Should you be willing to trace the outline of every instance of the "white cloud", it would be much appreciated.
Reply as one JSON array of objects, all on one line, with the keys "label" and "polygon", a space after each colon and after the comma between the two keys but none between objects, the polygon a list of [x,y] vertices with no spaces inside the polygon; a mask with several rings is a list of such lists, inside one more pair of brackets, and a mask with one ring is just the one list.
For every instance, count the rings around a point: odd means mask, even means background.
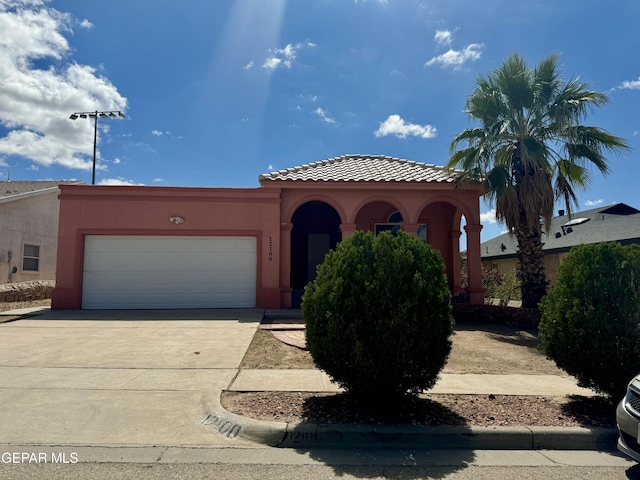
[{"label": "white cloud", "polygon": [[[494,208],[486,212],[480,214],[480,219],[482,223],[496,224],[497,223],[496,214],[496,209]],[[508,233],[508,229],[507,231],[500,233]]]},{"label": "white cloud", "polygon": [[155,130],[155,129],[151,131],[152,135],[157,136],[161,136],[165,133],[164,132],[157,130]]},{"label": "white cloud", "polygon": [[[99,75],[93,67],[76,63],[71,57],[73,52],[62,32],[71,32],[74,21],[69,15],[48,7],[46,2],[39,0],[1,0],[0,5],[0,70],[0,97],[2,101],[0,112],[0,123],[8,132],[0,138],[0,155],[13,155],[25,158],[41,166],[60,165],[75,169],[90,170],[92,164],[93,144],[85,139],[93,137],[93,122],[82,119],[74,121],[69,119],[70,113],[95,110],[97,104],[106,110],[125,110],[127,99],[120,95],[116,87],[106,78]],[[98,122],[103,135],[98,140],[106,142],[106,122]],[[87,28],[87,23],[80,22],[82,27]],[[39,68],[33,66],[37,61]]]},{"label": "white cloud", "polygon": [[385,121],[380,123],[379,128],[373,133],[377,137],[381,137],[389,135],[394,135],[400,138],[405,138],[408,136],[414,136],[424,138],[434,138],[437,133],[437,129],[431,125],[422,125],[407,123],[397,114],[392,114]]},{"label": "white cloud", "polygon": [[243,69],[247,69],[247,70],[252,68],[254,66],[254,62],[253,60],[251,61],[244,66]]},{"label": "white cloud", "polygon": [[113,161],[114,164],[120,164],[121,162],[120,158],[114,158]]},{"label": "white cloud", "polygon": [[324,121],[327,123],[332,124],[336,124],[336,121],[330,116],[329,112],[320,107],[319,107],[313,112],[317,115]]},{"label": "white cloud", "polygon": [[624,81],[619,87],[619,88],[624,89],[640,89],[640,77],[636,80],[628,81]]},{"label": "white cloud", "polygon": [[274,169],[273,165],[271,164],[268,165],[268,170],[271,171],[275,170]]},{"label": "white cloud", "polygon": [[449,46],[452,44],[453,36],[452,32],[447,30],[437,30],[434,37],[438,45],[444,45]]},{"label": "white cloud", "polygon": [[122,177],[114,178],[103,179],[98,182],[98,185],[114,185],[135,186],[141,186],[145,184],[141,183],[137,183],[131,180],[128,180]]},{"label": "white cloud", "polygon": [[78,24],[80,27],[88,30],[93,28],[94,27],[93,23],[86,19],[82,20],[83,21],[78,22]]},{"label": "white cloud", "polygon": [[299,50],[304,47],[314,47],[317,45],[312,42],[305,42],[307,43],[288,44],[283,48],[277,48],[270,51],[271,55],[266,59],[262,66],[264,68],[270,71],[273,71],[280,67],[291,68]]},{"label": "white cloud", "polygon": [[153,181],[155,183],[163,183],[164,181],[164,179],[160,177],[156,177],[158,178],[154,178]]},{"label": "white cloud", "polygon": [[431,59],[425,63],[425,66],[430,66],[438,64],[443,67],[453,67],[458,68],[468,61],[473,61],[478,60],[481,56],[481,51],[484,46],[483,44],[471,44],[460,50],[456,50],[450,49],[446,52]]},{"label": "white cloud", "polygon": [[596,206],[601,205],[604,201],[603,199],[599,199],[597,200],[589,200],[585,201],[585,205],[588,206]]}]

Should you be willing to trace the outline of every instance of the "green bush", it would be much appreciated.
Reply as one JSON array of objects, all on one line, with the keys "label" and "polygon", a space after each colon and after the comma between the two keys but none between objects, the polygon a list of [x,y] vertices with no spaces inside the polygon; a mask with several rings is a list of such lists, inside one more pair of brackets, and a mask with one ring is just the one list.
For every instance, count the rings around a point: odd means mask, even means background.
[{"label": "green bush", "polygon": [[624,247],[616,243],[576,246],[561,263],[556,280],[541,303],[541,320],[539,332],[543,351],[562,369],[577,378],[579,385],[616,399],[624,394],[628,381],[640,371],[640,246],[634,245]]},{"label": "green bush", "polygon": [[316,279],[305,287],[302,310],[306,325],[306,343],[316,366],[324,371],[349,394],[360,401],[394,402],[433,386],[450,353],[453,328],[450,291],[447,286],[444,264],[438,252],[420,240],[403,232],[394,237],[386,231],[378,236],[359,231],[339,244],[335,251],[331,251],[319,267]]}]

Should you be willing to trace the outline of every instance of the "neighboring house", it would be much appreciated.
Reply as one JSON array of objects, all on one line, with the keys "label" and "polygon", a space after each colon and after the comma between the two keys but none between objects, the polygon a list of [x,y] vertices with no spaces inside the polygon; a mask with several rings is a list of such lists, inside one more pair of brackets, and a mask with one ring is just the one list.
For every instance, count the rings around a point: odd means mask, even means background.
[{"label": "neighboring house", "polygon": [[58,186],[62,184],[73,184],[79,182],[47,181],[2,181],[0,185],[0,284],[37,280],[55,280],[58,227],[59,202],[58,197],[60,191]]},{"label": "neighboring house", "polygon": [[[561,209],[558,216],[553,218],[549,232],[542,237],[546,275],[549,281],[555,281],[558,268],[562,260],[568,253],[572,247],[577,245],[616,241],[622,244],[640,243],[640,211],[623,203],[617,204],[574,213],[570,217]],[[517,241],[515,237],[506,233],[481,244],[481,251],[483,266],[487,269],[495,269],[504,274],[516,268],[517,264]]]},{"label": "neighboring house", "polygon": [[446,267],[449,285],[454,294],[460,293],[459,245],[461,218],[465,216],[468,259],[468,297],[472,303],[483,303],[483,292],[481,287],[479,198],[482,193],[482,184],[456,185],[457,172],[433,165],[384,156],[346,155],[259,176],[260,188],[222,188],[62,185],[57,273],[51,306],[55,309],[149,308],[211,308],[234,307],[285,308],[297,305],[304,287],[315,275],[317,266],[332,247],[356,230],[380,231],[401,228],[411,234],[422,237],[442,254]]}]

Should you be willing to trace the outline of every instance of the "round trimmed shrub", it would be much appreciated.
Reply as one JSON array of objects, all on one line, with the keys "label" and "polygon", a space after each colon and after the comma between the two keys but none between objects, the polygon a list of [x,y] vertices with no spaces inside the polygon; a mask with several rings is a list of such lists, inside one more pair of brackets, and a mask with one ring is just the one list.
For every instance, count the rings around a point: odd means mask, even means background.
[{"label": "round trimmed shrub", "polygon": [[613,399],[623,396],[629,381],[640,372],[640,245],[623,246],[613,242],[574,247],[562,262],[558,271],[557,279],[541,302],[541,318],[539,334],[543,351],[562,369],[577,379],[580,386],[592,389]]},{"label": "round trimmed shrub", "polygon": [[407,394],[416,394],[433,386],[450,353],[453,322],[451,311],[451,296],[447,285],[444,263],[439,253],[420,240],[403,232],[394,237],[388,231],[375,236],[370,232],[356,231],[353,236],[341,241],[335,250],[328,253],[318,270],[316,279],[305,287],[302,310],[306,325],[306,342],[315,364],[351,395],[364,402],[382,404],[404,399]]}]

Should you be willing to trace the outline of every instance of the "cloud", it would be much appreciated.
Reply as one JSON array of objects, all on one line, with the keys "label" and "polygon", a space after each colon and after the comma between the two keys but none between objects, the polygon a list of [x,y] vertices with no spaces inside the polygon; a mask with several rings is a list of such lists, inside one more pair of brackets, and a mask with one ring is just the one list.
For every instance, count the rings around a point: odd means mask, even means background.
[{"label": "cloud", "polygon": [[155,183],[163,183],[164,181],[164,179],[160,177],[156,177],[158,178],[154,178],[153,181]]},{"label": "cloud", "polygon": [[[495,208],[480,214],[480,217],[481,223],[497,224],[496,211],[496,210]],[[507,231],[500,233],[508,233],[508,229]]]},{"label": "cloud", "polygon": [[438,45],[444,45],[449,46],[452,44],[453,36],[452,32],[447,30],[437,30],[434,37]]},{"label": "cloud", "polygon": [[[93,136],[93,122],[87,119],[69,120],[70,113],[94,110],[97,104],[106,110],[126,110],[127,100],[108,79],[98,74],[93,67],[77,63],[71,58],[73,51],[63,33],[72,32],[73,18],[69,15],[48,7],[42,0],[2,0],[0,4],[0,72],[0,97],[2,101],[0,112],[0,124],[6,132],[0,139],[0,155],[21,157],[42,166],[59,165],[74,169],[91,170],[94,143],[86,140]],[[100,131],[99,140],[106,141],[107,122],[99,122]],[[87,23],[80,22],[82,27],[87,28]]]},{"label": "cloud", "polygon": [[157,130],[155,130],[155,129],[151,131],[152,135],[157,136],[161,136],[165,133],[164,132]]},{"label": "cloud", "polygon": [[266,59],[262,66],[264,68],[270,71],[273,71],[280,67],[290,69],[296,57],[299,50],[304,47],[314,47],[317,45],[312,42],[305,42],[307,43],[288,44],[283,48],[277,48],[270,51],[271,55]]},{"label": "cloud", "polygon": [[243,69],[247,69],[246,70],[250,69],[254,66],[254,62],[253,60],[251,61],[244,66]]},{"label": "cloud", "polygon": [[268,170],[270,171],[274,171],[274,166],[271,164],[268,165]]},{"label": "cloud", "polygon": [[327,123],[332,124],[336,124],[336,121],[330,116],[329,112],[320,107],[319,107],[313,112],[317,115],[324,121]]},{"label": "cloud", "polygon": [[114,185],[135,186],[143,186],[143,183],[137,183],[131,180],[128,180],[122,177],[114,178],[103,179],[98,182],[98,185]]},{"label": "cloud", "polygon": [[88,30],[94,28],[94,25],[89,20],[85,19],[77,23],[80,27]]},{"label": "cloud", "polygon": [[373,133],[377,137],[381,137],[391,135],[401,138],[405,138],[408,136],[414,136],[424,138],[434,138],[437,133],[437,129],[431,125],[422,125],[407,123],[397,114],[392,114],[385,121],[380,123],[379,128]]},{"label": "cloud", "polygon": [[636,80],[629,81],[625,81],[617,88],[624,89],[636,89],[640,90],[640,77]]},{"label": "cloud", "polygon": [[603,203],[604,201],[603,199],[599,199],[597,200],[589,200],[585,201],[585,205],[588,206],[597,206]]},{"label": "cloud", "polygon": [[425,63],[425,66],[431,66],[439,64],[443,67],[453,67],[458,68],[468,61],[477,61],[481,56],[481,51],[484,46],[483,44],[471,44],[460,50],[456,50],[450,49],[446,52],[431,59]]}]

